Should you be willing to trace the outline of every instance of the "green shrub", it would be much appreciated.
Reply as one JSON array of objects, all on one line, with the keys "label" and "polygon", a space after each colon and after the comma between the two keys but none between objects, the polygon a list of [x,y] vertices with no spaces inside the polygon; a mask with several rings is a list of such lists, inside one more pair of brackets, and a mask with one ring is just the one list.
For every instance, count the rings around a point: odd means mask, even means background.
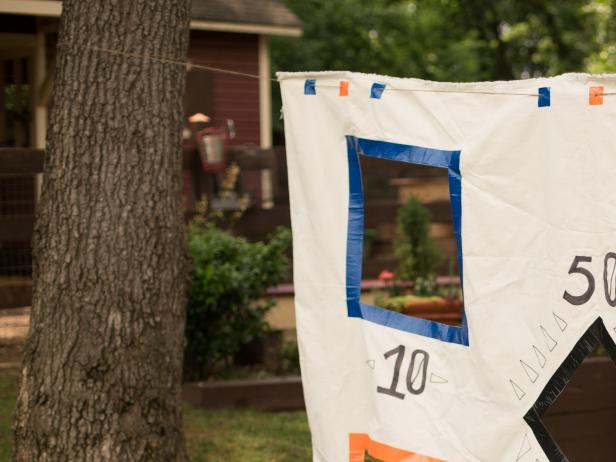
[{"label": "green shrub", "polygon": [[298,344],[294,341],[290,341],[284,344],[283,344],[278,353],[278,369],[276,372],[283,374],[300,374],[300,364]]},{"label": "green shrub", "polygon": [[416,281],[428,281],[434,278],[436,272],[442,260],[442,256],[430,236],[430,211],[415,198],[411,196],[407,202],[398,209],[396,237],[394,243],[395,254],[399,261],[398,275],[401,279]]},{"label": "green shrub", "polygon": [[365,228],[364,232],[363,247],[363,254],[364,262],[372,256],[374,244],[376,240],[377,236],[377,230],[372,228]]},{"label": "green shrub", "polygon": [[200,220],[194,220],[189,229],[188,245],[193,261],[193,267],[188,295],[186,334],[187,345],[186,352],[188,370],[201,376],[210,374],[218,365],[226,363],[243,345],[260,336],[269,329],[263,317],[273,304],[272,300],[264,299],[266,289],[282,281],[287,273],[289,264],[286,253],[290,244],[290,230],[279,228],[267,242],[251,242]]}]

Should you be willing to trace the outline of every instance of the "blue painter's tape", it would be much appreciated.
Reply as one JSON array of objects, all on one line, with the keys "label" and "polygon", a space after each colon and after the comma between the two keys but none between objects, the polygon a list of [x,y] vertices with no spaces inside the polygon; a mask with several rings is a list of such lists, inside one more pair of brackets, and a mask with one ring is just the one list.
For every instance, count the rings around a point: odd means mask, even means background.
[{"label": "blue painter's tape", "polygon": [[428,337],[445,342],[469,346],[467,319],[463,312],[461,327],[456,327],[406,315],[375,306],[364,304],[360,302],[363,247],[364,221],[364,202],[359,154],[367,156],[445,168],[449,169],[449,182],[455,234],[457,243],[457,253],[460,272],[462,276],[461,200],[460,151],[451,151],[359,138],[347,135],[347,147],[349,178],[349,207],[347,235],[346,283],[347,313],[349,317],[354,317],[406,332]]},{"label": "blue painter's tape", "polygon": [[307,95],[316,95],[316,80],[314,79],[307,79],[306,81],[305,79],[304,94]]},{"label": "blue painter's tape", "polygon": [[360,163],[358,153],[358,138],[346,136],[347,144],[349,179],[349,208],[347,232],[346,277],[347,310],[349,317],[362,317],[360,304],[364,226],[364,201]]},{"label": "blue painter's tape", "polygon": [[410,316],[397,312],[366,304],[360,303],[362,319],[378,324],[399,330],[443,341],[449,343],[454,343],[468,346],[467,331],[460,327],[452,326],[425,319]]},{"label": "blue painter's tape", "polygon": [[357,153],[367,156],[391,160],[444,168],[449,168],[454,151],[441,150],[416,146],[353,137]]},{"label": "blue painter's tape", "polygon": [[456,240],[457,250],[457,258],[460,275],[461,284],[463,280],[462,247],[461,222],[462,222],[462,202],[460,164],[460,151],[453,151],[448,169],[448,173],[450,192],[450,198],[452,210],[454,232]]},{"label": "blue painter's tape", "polygon": [[377,83],[373,83],[372,87],[371,88],[371,98],[377,99],[381,99],[383,93],[386,87],[386,85],[385,84]]},{"label": "blue painter's tape", "polygon": [[551,87],[542,87],[538,88],[538,90],[539,95],[538,100],[538,107],[548,107],[551,105],[550,88]]}]

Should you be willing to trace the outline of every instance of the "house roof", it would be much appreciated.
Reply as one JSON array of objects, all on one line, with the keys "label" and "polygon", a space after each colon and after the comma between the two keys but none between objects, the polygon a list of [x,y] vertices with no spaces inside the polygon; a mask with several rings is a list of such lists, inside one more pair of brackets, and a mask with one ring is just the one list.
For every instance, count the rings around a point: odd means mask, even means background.
[{"label": "house roof", "polygon": [[[246,33],[299,36],[302,32],[301,20],[278,0],[192,0],[192,14],[191,29],[202,30],[211,30]],[[1,0],[0,5],[0,13],[55,17],[60,16],[62,3],[58,0]]]},{"label": "house roof", "polygon": [[302,24],[298,17],[278,0],[192,0],[192,16],[193,20],[201,20],[265,25],[296,28],[301,28]]}]

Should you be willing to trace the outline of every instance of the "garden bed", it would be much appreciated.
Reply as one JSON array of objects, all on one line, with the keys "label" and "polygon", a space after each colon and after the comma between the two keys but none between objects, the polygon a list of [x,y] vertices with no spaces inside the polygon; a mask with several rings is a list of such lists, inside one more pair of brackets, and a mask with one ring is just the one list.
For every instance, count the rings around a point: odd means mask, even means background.
[{"label": "garden bed", "polygon": [[184,384],[184,400],[192,405],[208,409],[235,408],[249,408],[261,411],[278,411],[299,410],[305,408],[301,379],[298,375],[288,377],[277,377],[261,379],[193,382]]}]

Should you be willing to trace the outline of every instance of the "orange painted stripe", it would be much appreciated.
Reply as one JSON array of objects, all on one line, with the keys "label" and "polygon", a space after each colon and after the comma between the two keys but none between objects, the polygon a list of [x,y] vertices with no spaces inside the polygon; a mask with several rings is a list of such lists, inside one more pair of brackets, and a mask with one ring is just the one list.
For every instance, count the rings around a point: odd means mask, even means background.
[{"label": "orange painted stripe", "polygon": [[367,451],[369,455],[384,462],[445,462],[443,460],[400,449],[372,440],[368,434],[358,433],[349,433],[349,462],[365,462],[365,452]]},{"label": "orange painted stripe", "polygon": [[589,90],[589,104],[592,105],[602,105],[603,103],[603,99],[604,87],[602,86],[592,86]]},{"label": "orange painted stripe", "polygon": [[349,82],[344,80],[342,80],[340,81],[339,92],[339,96],[348,96],[349,92]]}]

